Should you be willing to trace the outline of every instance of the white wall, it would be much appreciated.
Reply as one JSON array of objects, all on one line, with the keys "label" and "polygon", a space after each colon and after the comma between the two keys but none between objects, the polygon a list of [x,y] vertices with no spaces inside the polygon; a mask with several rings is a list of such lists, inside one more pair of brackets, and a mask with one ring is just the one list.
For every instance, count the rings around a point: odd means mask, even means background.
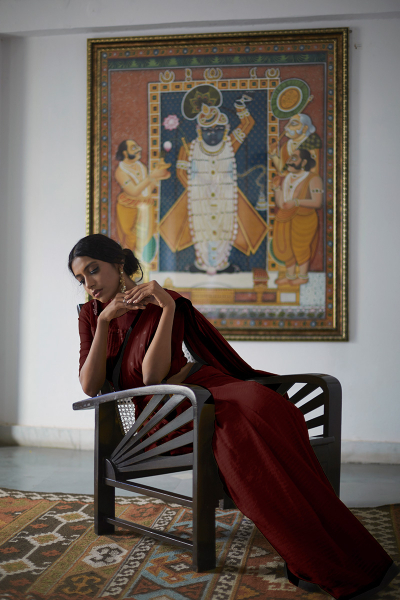
[{"label": "white wall", "polygon": [[[90,447],[93,413],[73,413],[71,403],[83,397],[77,378],[78,346],[76,304],[84,299],[65,266],[70,247],[85,233],[86,38],[122,34],[140,35],[208,31],[349,26],[352,30],[350,49],[350,343],[290,342],[235,342],[231,343],[253,367],[278,372],[328,372],[339,378],[343,386],[344,459],[400,462],[399,342],[399,322],[396,311],[400,292],[397,258],[400,254],[397,141],[400,136],[398,59],[400,55],[399,4],[397,0],[376,2],[368,0],[292,0],[285,2],[204,0],[201,5],[179,0],[139,3],[126,0],[103,1],[5,0],[0,4],[1,66],[0,187],[0,335],[0,439],[29,444]],[[214,21],[204,23],[204,14]],[[229,12],[229,22],[222,20]]]}]

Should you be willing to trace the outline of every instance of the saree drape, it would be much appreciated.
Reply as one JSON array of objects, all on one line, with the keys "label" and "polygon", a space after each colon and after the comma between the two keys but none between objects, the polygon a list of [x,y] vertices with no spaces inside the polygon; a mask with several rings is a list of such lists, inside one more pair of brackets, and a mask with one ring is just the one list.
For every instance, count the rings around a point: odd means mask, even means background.
[{"label": "saree drape", "polygon": [[[231,347],[216,329],[184,298],[175,292],[168,291],[177,304],[172,334],[172,362],[167,378],[178,372],[186,362],[182,349],[182,340],[207,364],[187,379],[185,383],[197,384],[210,390],[214,400],[216,416],[213,450],[224,485],[240,510],[251,519],[287,563],[290,570],[301,579],[315,583],[338,600],[347,600],[364,591],[377,587],[393,562],[384,550],[336,496],[311,447],[304,418],[299,409],[274,391],[254,382],[244,381],[257,375],[270,373],[253,370]],[[143,386],[141,364],[156,330],[161,313],[160,307],[150,304],[138,314],[130,312],[110,322],[107,349],[107,377],[110,381],[118,351],[131,324],[136,319],[122,362],[120,382],[122,389]],[[84,305],[78,319],[81,342],[80,367],[84,364],[95,333],[98,316],[104,306],[94,300]],[[147,398],[136,399],[136,411],[141,412]]]}]

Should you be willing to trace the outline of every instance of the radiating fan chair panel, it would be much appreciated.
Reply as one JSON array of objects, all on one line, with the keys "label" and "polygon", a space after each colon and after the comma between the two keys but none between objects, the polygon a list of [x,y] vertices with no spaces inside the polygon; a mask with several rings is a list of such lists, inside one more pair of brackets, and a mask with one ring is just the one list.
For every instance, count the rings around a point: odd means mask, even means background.
[{"label": "radiating fan chair panel", "polygon": [[[212,450],[212,437],[214,430],[215,412],[209,392],[202,388],[182,386],[158,385],[112,393],[75,403],[74,410],[95,408],[95,530],[98,535],[113,533],[116,524],[143,535],[149,535],[167,543],[174,544],[193,552],[193,565],[199,572],[214,568],[216,563],[215,532],[215,508],[225,496]],[[191,508],[193,512],[193,536],[191,541],[115,517],[115,487],[158,498],[166,502],[173,502]],[[193,496],[189,497],[129,481],[137,478],[189,470],[193,469]],[[136,396],[149,398],[145,408],[127,432],[123,433],[117,404],[124,400],[122,410],[126,411],[127,400]]]}]

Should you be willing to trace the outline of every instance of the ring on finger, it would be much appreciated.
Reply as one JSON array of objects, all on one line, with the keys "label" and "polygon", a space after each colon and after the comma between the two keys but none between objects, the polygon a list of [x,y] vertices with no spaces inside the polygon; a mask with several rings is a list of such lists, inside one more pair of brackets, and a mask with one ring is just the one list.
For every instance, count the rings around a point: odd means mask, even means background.
[{"label": "ring on finger", "polygon": [[123,303],[126,303],[126,299],[125,296],[123,299]]}]

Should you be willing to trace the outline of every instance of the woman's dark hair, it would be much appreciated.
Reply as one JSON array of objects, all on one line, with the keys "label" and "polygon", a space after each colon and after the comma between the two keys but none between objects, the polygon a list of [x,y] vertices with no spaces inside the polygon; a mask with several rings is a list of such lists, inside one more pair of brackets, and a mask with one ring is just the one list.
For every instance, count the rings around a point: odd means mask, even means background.
[{"label": "woman's dark hair", "polygon": [[68,264],[69,271],[73,274],[72,265],[73,260],[77,257],[86,256],[106,262],[114,264],[119,264],[123,265],[124,272],[130,276],[139,271],[143,274],[140,263],[133,253],[130,249],[124,249],[114,240],[102,234],[91,234],[79,240],[72,249],[69,255]]}]

